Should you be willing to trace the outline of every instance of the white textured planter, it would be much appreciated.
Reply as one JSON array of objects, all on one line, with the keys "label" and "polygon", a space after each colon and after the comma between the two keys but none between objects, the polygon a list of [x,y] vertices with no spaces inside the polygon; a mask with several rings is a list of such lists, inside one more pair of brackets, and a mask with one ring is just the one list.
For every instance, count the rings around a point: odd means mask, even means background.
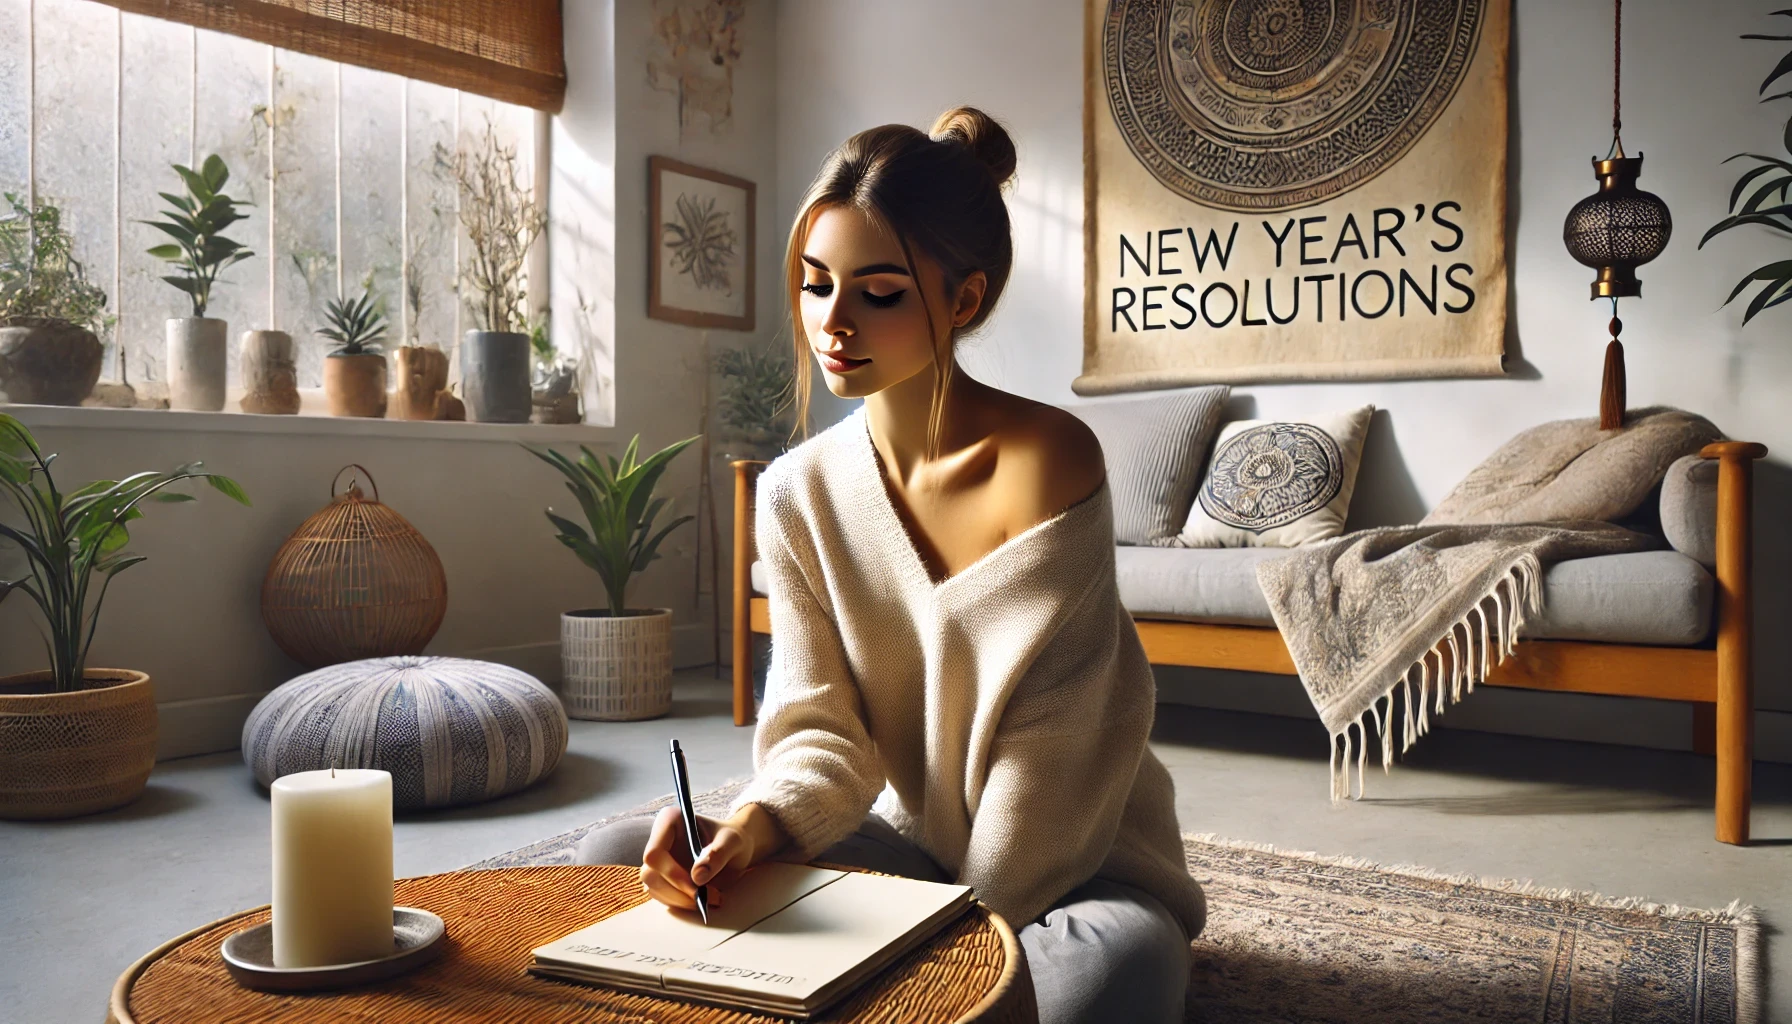
[{"label": "white textured planter", "polygon": [[272,330],[252,330],[243,332],[240,339],[240,368],[244,392],[239,404],[246,413],[288,415],[297,414],[302,403],[297,386],[295,343],[287,332]]},{"label": "white textured planter", "polygon": [[202,411],[221,411],[225,404],[227,365],[227,322],[214,318],[172,318],[166,321],[167,367],[170,409]]},{"label": "white textured planter", "polygon": [[562,614],[562,680],[560,696],[569,717],[588,720],[633,720],[657,717],[669,712],[671,704],[671,609],[630,609],[632,613],[616,619],[605,609],[585,609]]}]

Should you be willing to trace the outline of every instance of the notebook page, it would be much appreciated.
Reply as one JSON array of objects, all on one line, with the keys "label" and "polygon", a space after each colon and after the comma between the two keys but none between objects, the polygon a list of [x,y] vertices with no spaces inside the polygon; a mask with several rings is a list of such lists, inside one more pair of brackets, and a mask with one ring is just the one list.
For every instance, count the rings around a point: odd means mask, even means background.
[{"label": "notebook page", "polygon": [[970,887],[854,872],[818,890],[680,966],[668,967],[663,974],[667,988],[682,991],[727,991],[769,999],[780,1005],[802,1005],[843,975],[848,974],[929,921],[943,916],[953,904],[968,905]]},{"label": "notebook page", "polygon": [[722,905],[710,908],[710,923],[706,926],[694,911],[675,910],[653,900],[560,938],[533,951],[538,963],[567,965],[653,979],[657,987],[662,967],[698,956],[808,894],[840,879],[846,872],[794,864],[765,863],[747,872],[728,891]]}]

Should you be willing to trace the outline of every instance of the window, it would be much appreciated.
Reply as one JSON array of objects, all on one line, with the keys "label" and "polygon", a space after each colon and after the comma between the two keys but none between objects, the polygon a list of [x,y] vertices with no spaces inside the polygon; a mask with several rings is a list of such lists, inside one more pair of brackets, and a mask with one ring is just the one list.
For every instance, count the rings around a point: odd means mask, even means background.
[{"label": "window", "polygon": [[188,314],[185,296],[160,280],[166,266],[144,251],[166,238],[145,223],[166,206],[156,193],[182,191],[171,163],[194,166],[215,151],[231,169],[227,192],[254,205],[227,234],[255,251],[254,257],[223,272],[207,313],[230,323],[230,384],[239,386],[237,338],[244,329],[281,329],[296,339],[301,388],[319,388],[326,342],[316,335],[324,301],[370,284],[390,315],[389,348],[408,340],[453,351],[466,323],[455,286],[469,249],[458,225],[452,155],[458,146],[476,146],[489,123],[502,144],[515,148],[524,182],[537,182],[537,134],[547,128],[530,108],[79,0],[0,0],[0,188],[59,204],[89,276],[107,290],[116,323],[108,335],[104,378],[140,385],[165,379],[164,319]]}]

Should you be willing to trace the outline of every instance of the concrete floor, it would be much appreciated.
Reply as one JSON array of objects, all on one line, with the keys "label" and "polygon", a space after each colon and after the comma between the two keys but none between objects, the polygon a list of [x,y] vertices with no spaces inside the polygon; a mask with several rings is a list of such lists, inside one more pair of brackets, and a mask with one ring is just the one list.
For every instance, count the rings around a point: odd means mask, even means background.
[{"label": "concrete floor", "polygon": [[[1713,762],[1695,755],[1461,731],[1433,732],[1388,777],[1372,770],[1362,802],[1330,807],[1323,731],[1311,721],[1160,704],[1154,747],[1176,778],[1182,827],[1305,850],[1584,889],[1708,908],[1739,899],[1758,906],[1771,925],[1792,912],[1792,765],[1757,766],[1753,846],[1737,849],[1712,840]],[[58,823],[0,823],[0,1022],[99,1024],[113,980],[132,960],[174,934],[269,899],[268,804],[234,752],[162,763],[139,802],[116,812]],[[395,830],[396,871],[402,876],[449,870],[629,807],[668,791],[665,740],[676,735],[686,749],[696,787],[707,788],[750,771],[751,730],[731,726],[726,686],[703,668],[678,674],[672,717],[641,723],[573,723],[568,758],[547,783],[507,799],[455,811],[401,816]],[[1768,994],[1766,1020],[1792,1020],[1792,986]],[[1768,977],[1792,971],[1792,949],[1767,939]]]}]

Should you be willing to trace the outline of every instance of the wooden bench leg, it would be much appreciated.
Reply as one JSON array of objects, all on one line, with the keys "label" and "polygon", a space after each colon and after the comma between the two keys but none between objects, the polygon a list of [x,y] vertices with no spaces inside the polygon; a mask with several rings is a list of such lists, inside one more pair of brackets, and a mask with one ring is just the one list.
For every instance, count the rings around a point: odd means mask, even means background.
[{"label": "wooden bench leg", "polygon": [[1738,845],[1749,842],[1754,711],[1752,660],[1752,610],[1751,563],[1752,461],[1767,454],[1762,445],[1737,442],[1722,442],[1706,446],[1701,455],[1718,459],[1717,546],[1717,606],[1715,743],[1716,747],[1716,839]]}]

